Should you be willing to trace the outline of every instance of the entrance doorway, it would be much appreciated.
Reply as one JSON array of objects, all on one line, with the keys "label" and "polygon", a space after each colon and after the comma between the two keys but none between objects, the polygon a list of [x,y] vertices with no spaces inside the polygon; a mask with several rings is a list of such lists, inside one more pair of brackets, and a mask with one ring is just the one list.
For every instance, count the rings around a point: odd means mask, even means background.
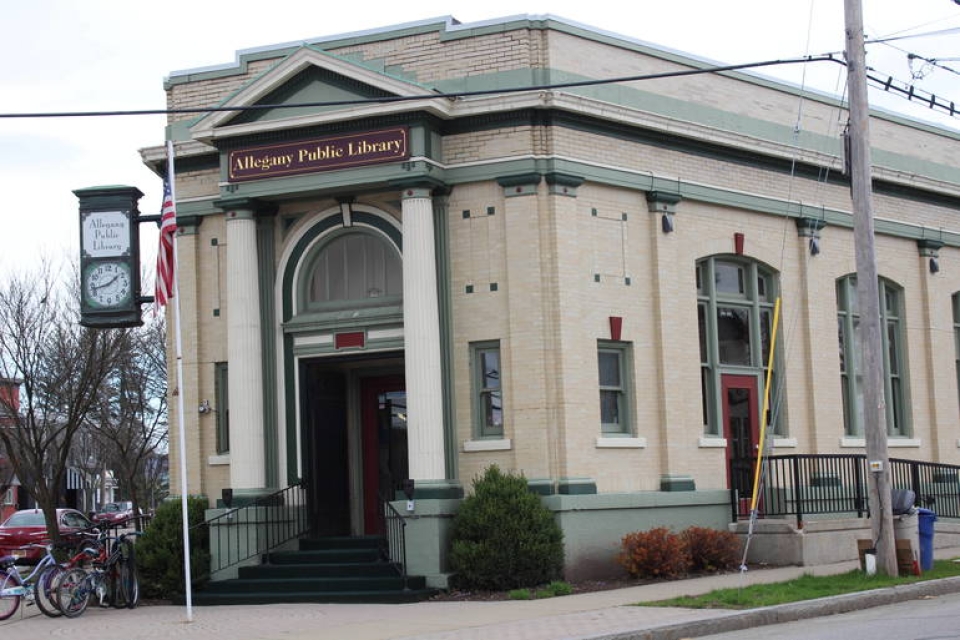
[{"label": "entrance doorway", "polygon": [[729,488],[737,492],[738,508],[741,514],[749,514],[749,503],[752,490],[754,458],[757,454],[759,441],[758,381],[756,376],[727,374],[721,376],[721,397],[722,403],[724,436],[727,442],[726,455]]},{"label": "entrance doorway", "polygon": [[382,533],[381,496],[391,501],[408,476],[407,418],[406,397],[401,359],[344,358],[312,359],[301,363],[300,376],[302,458],[301,465],[313,533],[318,536],[341,536]]},{"label": "entrance doorway", "polygon": [[381,499],[393,500],[397,491],[401,489],[408,475],[407,405],[403,376],[390,376],[361,379],[363,463],[363,494],[364,534],[383,534]]}]

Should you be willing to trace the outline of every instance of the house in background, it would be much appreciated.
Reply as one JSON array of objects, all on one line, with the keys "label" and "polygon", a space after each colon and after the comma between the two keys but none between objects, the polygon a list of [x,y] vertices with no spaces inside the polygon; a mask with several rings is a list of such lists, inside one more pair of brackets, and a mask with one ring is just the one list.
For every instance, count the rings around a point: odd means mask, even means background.
[{"label": "house in background", "polygon": [[[20,486],[10,461],[0,445],[0,523],[12,513],[17,510],[20,498]],[[0,380],[0,428],[9,428],[11,424],[10,411],[16,411],[19,406],[19,380],[4,378]]]},{"label": "house in background", "polygon": [[[843,157],[843,102],[743,72],[708,73],[712,63],[556,18],[513,18],[473,24],[433,20],[240,52],[235,63],[170,74],[165,91],[172,113],[165,133],[175,148],[180,297],[183,321],[185,424],[172,417],[171,437],[184,433],[187,460],[170,457],[174,478],[186,464],[189,493],[208,495],[213,515],[225,496],[233,506],[302,482],[314,535],[377,534],[381,497],[413,496],[394,503],[406,519],[408,568],[443,585],[449,522],[471,481],[491,464],[523,474],[564,528],[568,579],[608,575],[623,534],[656,526],[729,525],[733,461],[751,456],[767,426],[773,453],[863,454],[852,210]],[[878,111],[872,115],[877,252],[882,294],[887,422],[891,449],[899,458],[960,463],[960,404],[957,361],[960,312],[960,134]],[[775,394],[769,419],[761,414],[776,299],[782,300],[782,332],[771,372]],[[159,146],[141,151],[146,164],[165,175],[165,149]]]}]

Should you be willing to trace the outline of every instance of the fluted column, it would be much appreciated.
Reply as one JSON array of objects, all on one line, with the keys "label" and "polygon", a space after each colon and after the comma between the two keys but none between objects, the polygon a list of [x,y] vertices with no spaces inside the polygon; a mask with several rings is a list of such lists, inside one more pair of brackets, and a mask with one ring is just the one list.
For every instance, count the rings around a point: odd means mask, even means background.
[{"label": "fluted column", "polygon": [[440,337],[433,211],[433,204],[429,189],[411,188],[402,191],[403,243],[403,278],[405,361],[405,381],[407,398],[409,475],[412,480],[441,480],[446,478],[444,448]]},{"label": "fluted column", "polygon": [[263,431],[263,387],[260,302],[258,288],[258,256],[254,212],[250,209],[233,209],[226,212],[227,268],[228,391],[230,402],[230,482],[235,494],[265,488],[264,436]]}]

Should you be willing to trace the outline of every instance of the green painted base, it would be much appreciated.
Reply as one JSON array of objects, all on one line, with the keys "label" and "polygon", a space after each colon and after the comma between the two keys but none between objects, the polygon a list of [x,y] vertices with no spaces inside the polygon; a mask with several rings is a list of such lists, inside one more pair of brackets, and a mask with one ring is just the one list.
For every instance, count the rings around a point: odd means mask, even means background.
[{"label": "green painted base", "polygon": [[[223,497],[217,499],[216,504],[217,508],[234,508],[232,509],[247,507],[276,493],[279,490],[271,488],[264,488],[260,489],[253,489],[233,490],[232,497],[228,506]],[[277,502],[264,502],[259,506],[276,506],[282,503],[278,497]]]},{"label": "green painted base", "polygon": [[680,475],[666,475],[661,477],[660,484],[660,490],[666,492],[695,491],[696,487],[694,479],[690,476]]},{"label": "green painted base", "polygon": [[528,487],[531,492],[543,496],[553,495],[555,491],[552,480],[548,479],[530,479],[528,482]]},{"label": "green painted base", "polygon": [[558,483],[557,488],[557,493],[561,495],[588,495],[597,494],[596,482],[589,478],[561,478]]},{"label": "green painted base", "polygon": [[[416,500],[429,500],[462,499],[464,495],[463,487],[456,480],[416,480],[414,484],[413,498]],[[395,500],[406,500],[408,496],[402,491],[397,491],[395,495]]]}]

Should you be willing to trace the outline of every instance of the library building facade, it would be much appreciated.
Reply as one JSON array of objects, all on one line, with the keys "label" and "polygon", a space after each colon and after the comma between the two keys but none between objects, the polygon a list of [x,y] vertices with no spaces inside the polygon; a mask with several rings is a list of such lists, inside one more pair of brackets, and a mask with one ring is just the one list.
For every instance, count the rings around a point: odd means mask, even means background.
[{"label": "library building facade", "polygon": [[[186,465],[189,493],[207,496],[212,514],[299,484],[315,536],[359,536],[378,533],[385,501],[406,519],[406,558],[411,570],[444,585],[450,521],[475,478],[492,465],[524,476],[564,529],[567,579],[611,573],[623,534],[662,525],[727,527],[736,517],[735,464],[755,454],[763,432],[769,455],[865,453],[852,204],[843,158],[844,103],[745,71],[709,72],[713,63],[553,17],[514,17],[473,24],[433,20],[240,52],[232,64],[172,73],[166,81],[169,117],[166,133],[174,148],[180,309],[182,318],[184,425],[171,415],[171,479]],[[887,428],[891,457],[960,465],[960,135],[955,131],[874,111],[871,126]],[[167,152],[161,144],[140,151],[144,162],[165,177]]]}]

